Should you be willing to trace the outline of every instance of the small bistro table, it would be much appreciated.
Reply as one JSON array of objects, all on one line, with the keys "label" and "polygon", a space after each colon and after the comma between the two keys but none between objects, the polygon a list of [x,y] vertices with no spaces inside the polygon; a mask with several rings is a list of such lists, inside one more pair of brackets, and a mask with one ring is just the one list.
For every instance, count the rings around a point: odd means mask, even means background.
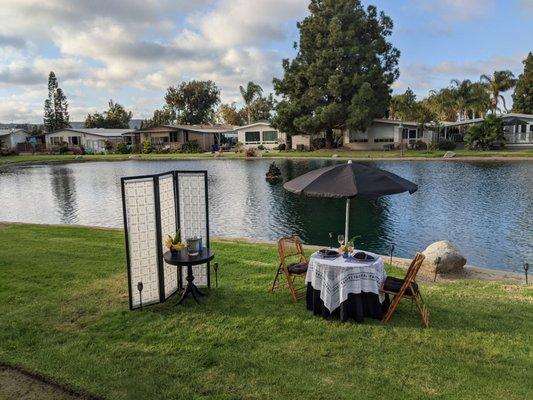
[{"label": "small bistro table", "polygon": [[187,266],[187,275],[186,279],[188,283],[186,288],[178,302],[177,305],[181,304],[190,293],[198,304],[200,304],[199,297],[204,295],[197,287],[194,283],[194,277],[192,269],[193,265],[199,265],[204,264],[210,261],[214,258],[215,254],[213,251],[207,248],[203,248],[197,255],[190,255],[187,249],[182,250],[175,255],[173,255],[169,250],[162,255],[166,263],[172,265],[180,267],[180,271],[183,266]]},{"label": "small bistro table", "polygon": [[380,256],[369,252],[364,252],[374,259],[362,261],[351,257],[345,258],[341,255],[335,258],[327,258],[316,252],[310,257],[306,277],[307,288],[306,299],[306,305],[308,310],[312,311],[314,315],[320,315],[327,318],[334,314],[339,314],[340,320],[345,321],[351,318],[358,322],[363,322],[365,316],[381,320],[389,305],[389,299],[385,294],[380,293],[380,289],[386,278],[383,260]]}]

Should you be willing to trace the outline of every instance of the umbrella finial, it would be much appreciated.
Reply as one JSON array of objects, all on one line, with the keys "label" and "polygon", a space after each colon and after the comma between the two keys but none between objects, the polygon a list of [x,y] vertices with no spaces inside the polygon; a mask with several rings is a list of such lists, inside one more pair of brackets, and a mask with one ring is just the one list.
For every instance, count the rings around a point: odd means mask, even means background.
[{"label": "umbrella finial", "polygon": [[352,164],[352,160],[348,160],[347,164],[348,162],[348,164]]}]

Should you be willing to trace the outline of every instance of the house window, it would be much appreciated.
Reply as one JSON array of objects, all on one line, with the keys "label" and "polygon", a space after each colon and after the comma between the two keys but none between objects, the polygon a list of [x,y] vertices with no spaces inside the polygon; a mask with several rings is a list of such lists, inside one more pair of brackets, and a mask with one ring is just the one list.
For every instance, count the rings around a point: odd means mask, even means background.
[{"label": "house window", "polygon": [[51,137],[51,144],[54,145],[59,145],[57,146],[61,145],[63,140],[62,137]]},{"label": "house window", "polygon": [[71,145],[78,146],[80,143],[80,137],[78,136],[71,136],[73,137],[68,137],[68,143]]},{"label": "house window", "polygon": [[176,131],[174,132],[170,132],[170,142],[174,142],[173,143],[180,141],[178,139],[178,132]]},{"label": "house window", "polygon": [[529,131],[532,132],[533,132],[533,124],[529,125]]},{"label": "house window", "polygon": [[266,131],[264,132],[263,133],[263,142],[276,142],[278,138],[278,132],[276,131]]},{"label": "house window", "polygon": [[374,142],[378,143],[383,142],[394,142],[394,138],[376,138],[375,137]]},{"label": "house window", "polygon": [[525,125],[520,125],[521,131],[521,133],[526,133],[527,129],[527,125],[523,124]]},{"label": "house window", "polygon": [[251,132],[245,132],[245,143],[259,143],[260,141],[260,132],[258,131],[253,131]]}]

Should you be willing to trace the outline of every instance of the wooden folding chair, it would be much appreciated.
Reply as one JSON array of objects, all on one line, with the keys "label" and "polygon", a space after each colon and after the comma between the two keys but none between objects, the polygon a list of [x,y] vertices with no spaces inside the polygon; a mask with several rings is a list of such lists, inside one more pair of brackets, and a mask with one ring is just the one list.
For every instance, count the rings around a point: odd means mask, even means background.
[{"label": "wooden folding chair", "polygon": [[381,321],[386,322],[390,320],[399,303],[403,299],[409,299],[415,302],[421,316],[422,321],[425,327],[429,327],[429,311],[423,300],[418,284],[416,282],[416,277],[419,270],[425,257],[422,253],[416,253],[415,257],[412,261],[404,279],[388,277],[381,288],[381,292],[389,294],[394,296],[386,314]]},{"label": "wooden folding chair", "polygon": [[296,288],[295,281],[297,277],[304,277],[307,272],[308,262],[303,250],[302,244],[300,238],[297,236],[290,236],[288,237],[284,237],[278,240],[278,250],[280,259],[280,263],[275,276],[271,289],[272,291],[286,285],[280,284],[279,279],[282,274],[285,276],[287,282],[286,286],[289,288],[293,301],[297,301],[301,294],[305,289],[305,285],[302,287]]}]

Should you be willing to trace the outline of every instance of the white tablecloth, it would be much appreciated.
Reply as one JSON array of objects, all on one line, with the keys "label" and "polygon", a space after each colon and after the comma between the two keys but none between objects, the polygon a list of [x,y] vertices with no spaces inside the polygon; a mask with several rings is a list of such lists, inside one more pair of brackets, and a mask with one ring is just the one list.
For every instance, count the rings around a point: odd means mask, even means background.
[{"label": "white tablecloth", "polygon": [[374,253],[366,252],[376,258],[372,261],[360,261],[352,258],[346,259],[341,256],[334,258],[325,258],[317,252],[309,258],[309,264],[306,276],[306,283],[310,283],[315,290],[320,290],[320,297],[323,302],[325,307],[331,312],[340,306],[340,304],[348,299],[348,293],[358,294],[362,292],[373,293],[377,294],[381,303],[385,300],[385,295],[379,292],[379,290],[386,278],[383,259]]}]

